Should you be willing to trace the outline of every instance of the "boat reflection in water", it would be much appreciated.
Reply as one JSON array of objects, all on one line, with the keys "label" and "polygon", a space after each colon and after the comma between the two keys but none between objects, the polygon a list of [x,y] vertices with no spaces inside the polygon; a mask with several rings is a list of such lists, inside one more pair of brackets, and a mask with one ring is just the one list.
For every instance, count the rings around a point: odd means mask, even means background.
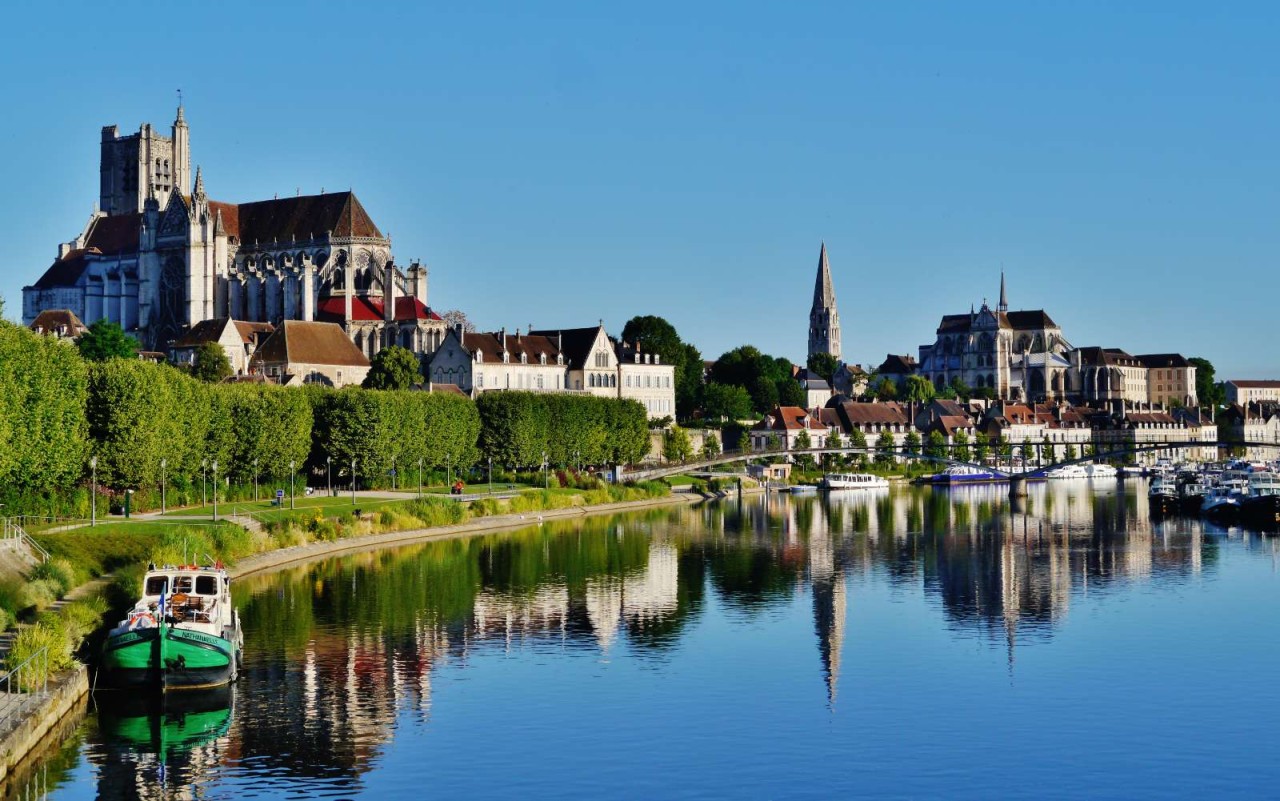
[{"label": "boat reflection in water", "polygon": [[120,691],[98,691],[94,698],[97,709],[97,723],[102,749],[95,754],[98,761],[98,799],[160,799],[186,796],[192,787],[200,784],[210,769],[221,762],[229,746],[235,694],[230,686],[166,695]]}]

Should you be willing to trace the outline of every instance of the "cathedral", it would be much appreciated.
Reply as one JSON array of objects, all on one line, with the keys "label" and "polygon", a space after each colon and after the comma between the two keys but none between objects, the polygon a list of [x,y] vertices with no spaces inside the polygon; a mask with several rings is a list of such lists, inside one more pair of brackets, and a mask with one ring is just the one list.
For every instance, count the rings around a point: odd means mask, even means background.
[{"label": "cathedral", "polygon": [[78,237],[59,246],[57,257],[36,283],[23,289],[23,319],[29,326],[43,310],[66,308],[88,323],[104,319],[118,323],[150,350],[167,352],[183,334],[202,321],[223,318],[278,325],[286,320],[337,322],[361,351],[371,358],[383,347],[397,343],[425,357],[435,351],[446,333],[446,324],[428,305],[428,273],[419,262],[402,269],[393,261],[390,239],[382,233],[352,191],[237,203],[210,200],[199,168],[191,176],[190,130],[180,105],[167,137],[145,123],[136,134],[121,135],[116,125],[102,128],[99,202]]}]

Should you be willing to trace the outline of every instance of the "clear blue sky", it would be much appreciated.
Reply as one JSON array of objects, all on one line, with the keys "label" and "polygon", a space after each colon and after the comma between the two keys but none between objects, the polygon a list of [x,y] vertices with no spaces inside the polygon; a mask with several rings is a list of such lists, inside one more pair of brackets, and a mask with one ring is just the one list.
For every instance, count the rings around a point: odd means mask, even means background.
[{"label": "clear blue sky", "polygon": [[1278,377],[1280,140],[1280,5],[1272,3],[641,3],[378,4],[166,3],[146,12],[100,2],[77,9],[33,4],[10,9],[1,63],[6,74],[0,236],[10,252],[0,285],[9,317],[20,313],[20,291],[51,263],[57,243],[78,233],[97,196],[99,129],[104,124],[169,126],[179,86],[185,93],[193,153],[213,198],[236,202],[351,187],[392,241],[399,262],[419,257],[431,266],[431,305],[466,310],[481,328],[591,325],[601,316],[615,333],[633,314],[662,314],[710,358],[743,342],[802,361],[819,240],[828,244],[842,319],[846,359],[866,364],[931,341],[939,316],[996,297],[1001,264],[1008,274],[1012,308],[1046,308],[1073,343],[1207,356],[1228,377]]}]

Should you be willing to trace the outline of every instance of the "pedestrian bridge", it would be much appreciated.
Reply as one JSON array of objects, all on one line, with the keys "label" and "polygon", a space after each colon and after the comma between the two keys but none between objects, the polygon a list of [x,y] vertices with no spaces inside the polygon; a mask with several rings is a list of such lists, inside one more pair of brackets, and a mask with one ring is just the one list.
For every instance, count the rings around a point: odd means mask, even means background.
[{"label": "pedestrian bridge", "polygon": [[[624,478],[635,481],[658,479],[753,459],[790,458],[807,455],[817,457],[826,455],[865,456],[872,460],[885,457],[933,462],[942,465],[963,465],[994,472],[1015,482],[1044,477],[1047,472],[1067,465],[1122,459],[1130,455],[1183,449],[1224,448],[1270,448],[1280,450],[1280,442],[1244,441],[1171,441],[1156,443],[1145,443],[1121,446],[1070,459],[1063,459],[1047,462],[1042,458],[1045,448],[1052,447],[1056,453],[1066,447],[1060,442],[1047,446],[1042,443],[1025,443],[1033,450],[1030,456],[1014,458],[1012,466],[995,468],[972,461],[924,453],[897,447],[891,452],[882,451],[873,446],[753,451],[728,451],[718,456],[626,472]],[[1009,446],[1016,452],[1024,450],[1024,443]],[[944,446],[952,451],[960,447],[974,448],[972,444],[965,446]],[[1000,457],[1001,462],[1011,461],[1006,457]],[[1035,467],[1026,467],[1031,462],[1035,462]]]}]

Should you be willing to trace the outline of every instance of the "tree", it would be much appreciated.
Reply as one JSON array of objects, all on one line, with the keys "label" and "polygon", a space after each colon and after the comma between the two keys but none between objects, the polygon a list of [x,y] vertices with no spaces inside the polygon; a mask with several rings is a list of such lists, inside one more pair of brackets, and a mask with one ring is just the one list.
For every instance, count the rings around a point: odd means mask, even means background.
[{"label": "tree", "polygon": [[942,458],[946,456],[947,446],[946,439],[940,431],[931,431],[928,437],[927,443],[924,448],[924,455],[936,458]]},{"label": "tree", "polygon": [[911,429],[904,438],[904,452],[911,454],[919,454],[921,450],[921,438],[917,431]]},{"label": "tree", "polygon": [[1012,455],[1012,446],[1006,437],[1002,434],[999,434],[994,444],[995,452],[998,459],[1008,462]]},{"label": "tree", "polygon": [[751,450],[751,440],[749,432],[745,429],[740,432],[737,441],[737,450],[741,453],[745,453]]},{"label": "tree", "polygon": [[444,312],[441,316],[451,329],[455,328],[461,323],[464,333],[474,333],[476,329],[475,325],[471,322],[463,311],[456,309],[452,309]]},{"label": "tree", "polygon": [[780,404],[778,385],[767,377],[763,375],[758,375],[752,380],[748,389],[756,411],[762,413],[766,413]]},{"label": "tree", "polygon": [[953,393],[956,398],[963,400],[968,400],[972,394],[972,390],[963,380],[959,375],[952,377],[948,385],[948,389]]},{"label": "tree", "polygon": [[136,358],[140,346],[136,339],[126,334],[120,324],[101,319],[90,326],[77,342],[81,356],[90,361],[103,362],[113,358]]},{"label": "tree", "polygon": [[[807,430],[801,430],[797,436],[795,442],[795,449],[800,451],[807,450],[813,447],[812,440]],[[797,457],[797,461],[806,469],[812,469],[814,461],[812,455],[808,454],[804,454]]]},{"label": "tree", "polygon": [[623,341],[634,345],[644,352],[657,354],[663,363],[673,367],[677,414],[679,419],[688,419],[698,404],[703,372],[701,355],[696,348],[682,341],[674,326],[662,317],[650,315],[632,317],[624,326],[621,336]]},{"label": "tree", "polygon": [[1047,432],[1043,438],[1041,452],[1041,459],[1042,463],[1054,463],[1056,450]]},{"label": "tree", "polygon": [[812,372],[824,379],[830,385],[832,384],[834,375],[839,366],[839,362],[833,355],[823,352],[818,352],[809,355],[806,366]]},{"label": "tree", "polygon": [[895,443],[892,433],[887,429],[883,429],[877,437],[875,448],[876,452],[876,461],[883,465],[887,465],[892,462]]},{"label": "tree", "polygon": [[1064,459],[1068,461],[1073,460],[1077,458],[1077,450],[1074,444],[1066,444]]},{"label": "tree", "polygon": [[867,447],[867,441],[865,433],[860,429],[855,427],[851,431],[848,444],[851,449],[856,449],[852,457],[858,465],[865,466],[869,457],[865,450]]},{"label": "tree", "polygon": [[391,390],[402,390],[410,388],[420,378],[419,363],[417,356],[407,349],[396,345],[392,345],[383,349],[374,357],[369,371],[362,385],[366,389]]},{"label": "tree", "polygon": [[673,462],[683,462],[689,460],[693,452],[692,446],[687,433],[684,429],[677,425],[672,427],[664,434],[663,455],[666,460]]},{"label": "tree", "polygon": [[[845,444],[837,430],[833,430],[827,438],[825,445],[830,449],[838,449],[843,448]],[[828,458],[832,459],[837,466],[843,464],[844,456],[840,454],[828,454]]]},{"label": "tree", "polygon": [[881,377],[876,384],[873,392],[875,399],[882,401],[890,401],[895,400],[898,394],[898,388],[896,382],[892,379],[888,377]]},{"label": "tree", "polygon": [[953,447],[951,453],[951,457],[959,461],[968,462],[971,456],[968,435],[962,430],[957,430],[952,439]]},{"label": "tree", "polygon": [[705,419],[716,422],[737,421],[751,418],[754,412],[751,395],[740,386],[711,383],[705,386],[703,392],[703,414]]},{"label": "tree", "polygon": [[719,437],[712,431],[704,432],[701,454],[702,458],[707,459],[713,459],[720,455],[721,450]]},{"label": "tree", "polygon": [[216,342],[205,342],[197,346],[191,368],[191,376],[207,383],[218,383],[231,376],[233,370],[224,348]]},{"label": "tree", "polygon": [[1210,361],[1202,357],[1193,357],[1187,360],[1196,368],[1196,391],[1198,403],[1205,406],[1216,407],[1226,403],[1225,387],[1220,383],[1215,382],[1215,368]]},{"label": "tree", "polygon": [[704,383],[705,364],[699,350],[691,344],[685,343],[683,364],[679,371],[675,386],[677,419],[689,419],[702,402]]},{"label": "tree", "polygon": [[980,431],[975,433],[974,440],[974,461],[981,464],[985,462],[989,454],[989,444],[987,435]]},{"label": "tree", "polygon": [[936,392],[933,383],[923,376],[909,376],[906,380],[904,399],[909,402],[927,403],[935,398]]},{"label": "tree", "polygon": [[805,393],[798,381],[789,376],[777,382],[777,392],[779,405],[805,408],[807,400]]}]

